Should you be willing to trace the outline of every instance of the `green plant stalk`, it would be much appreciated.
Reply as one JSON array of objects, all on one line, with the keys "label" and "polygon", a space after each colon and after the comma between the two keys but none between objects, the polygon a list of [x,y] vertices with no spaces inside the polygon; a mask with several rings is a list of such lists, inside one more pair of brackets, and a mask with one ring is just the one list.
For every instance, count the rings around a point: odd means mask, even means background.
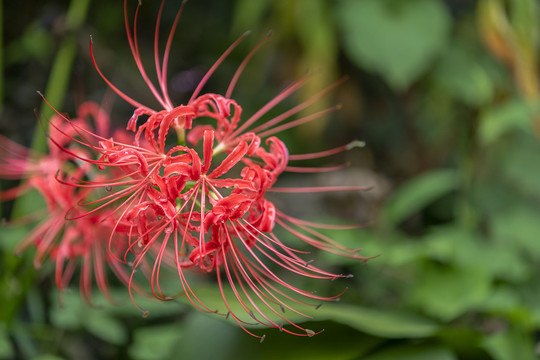
[{"label": "green plant stalk", "polygon": [[[44,94],[48,101],[53,107],[57,108],[62,105],[67,90],[76,52],[76,47],[77,43],[74,33],[83,23],[87,13],[90,0],[72,0],[67,14],[65,23],[68,34],[63,41],[55,58],[46,89]],[[44,131],[47,131],[47,119],[54,114],[54,110],[47,104],[44,101],[40,107],[39,116],[43,124],[43,129],[39,126],[35,128],[32,149],[39,151],[46,151],[46,137]]]},{"label": "green plant stalk", "polygon": [[4,91],[4,77],[3,58],[4,54],[3,53],[3,23],[4,25],[3,16],[3,4],[2,0],[0,0],[0,111],[3,107]]},{"label": "green plant stalk", "polygon": [[478,228],[479,222],[477,211],[471,201],[471,193],[478,170],[482,167],[478,160],[477,143],[478,135],[475,128],[468,123],[462,123],[461,132],[458,136],[462,141],[458,147],[458,154],[459,158],[458,173],[460,185],[458,197],[455,210],[457,224],[462,228],[474,232]]},{"label": "green plant stalk", "polygon": [[[67,90],[76,52],[77,45],[75,33],[85,20],[90,0],[72,0],[70,4],[66,18],[66,30],[68,34],[63,41],[55,58],[49,79],[46,87],[45,96],[53,106],[61,106]],[[15,258],[11,253],[5,252],[3,256],[4,264],[3,273],[0,277],[0,305],[3,309],[0,321],[9,324],[17,316],[18,311],[34,281],[36,271],[32,268],[31,254],[27,253],[20,258]],[[32,200],[32,194],[30,193],[16,200],[11,217],[16,218],[35,211],[35,204]],[[32,148],[39,152],[45,152],[47,147],[46,137],[41,126],[36,126]],[[47,123],[46,119],[55,112],[44,102],[38,112],[46,131]],[[15,295],[13,289],[17,289],[16,295]],[[0,90],[2,85],[0,82]]]},{"label": "green plant stalk", "polygon": [[[54,108],[59,108],[63,102],[68,85],[71,71],[75,56],[76,44],[74,37],[69,35],[62,44],[56,56],[48,83],[44,95]],[[42,126],[37,126],[34,131],[32,149],[36,150],[39,152],[45,152],[47,147],[45,132],[48,128],[48,124],[47,120],[54,114],[54,110],[44,102],[40,105],[39,116],[41,120]]]}]

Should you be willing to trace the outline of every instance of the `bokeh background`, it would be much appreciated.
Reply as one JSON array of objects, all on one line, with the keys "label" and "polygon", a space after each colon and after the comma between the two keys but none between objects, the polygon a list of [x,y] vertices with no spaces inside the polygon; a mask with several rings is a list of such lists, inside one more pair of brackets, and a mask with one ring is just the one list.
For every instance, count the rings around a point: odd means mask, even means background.
[{"label": "bokeh background", "polygon": [[[170,95],[178,104],[188,99],[198,80],[224,50],[247,29],[253,33],[235,50],[205,88],[212,92],[224,92],[236,68],[252,47],[273,28],[273,38],[255,55],[233,95],[247,114],[253,113],[294,79],[309,72],[316,73],[305,89],[283,107],[304,100],[345,75],[350,79],[310,110],[342,103],[341,112],[282,134],[292,153],[327,149],[360,139],[365,146],[327,160],[323,166],[348,161],[351,166],[336,173],[284,178],[285,183],[371,185],[372,190],[362,194],[298,195],[276,197],[275,201],[289,212],[304,219],[366,224],[365,229],[329,232],[334,239],[354,248],[362,247],[364,255],[381,255],[365,264],[322,254],[316,259],[322,267],[353,274],[355,278],[324,284],[307,284],[328,295],[349,288],[339,303],[323,304],[307,328],[327,330],[313,338],[298,338],[268,329],[253,330],[268,337],[261,344],[228,321],[196,312],[181,300],[163,303],[140,300],[152,315],[143,319],[120,286],[112,289],[118,304],[110,305],[96,294],[94,308],[82,303],[76,284],[59,299],[50,267],[33,269],[31,252],[16,258],[12,251],[32,226],[16,219],[39,205],[2,203],[0,238],[0,358],[65,359],[249,359],[483,360],[537,360],[540,349],[540,154],[539,50],[540,12],[537,0],[189,0],[174,41],[169,70]],[[125,37],[121,0],[0,1],[0,133],[23,144],[39,148],[44,142],[34,111],[46,118],[52,114],[35,91],[40,89],[61,112],[72,113],[83,100],[94,100],[109,107],[120,127],[134,110],[110,93],[92,65],[87,45],[92,34],[100,68],[122,89],[141,102],[155,105],[134,64]],[[140,47],[151,70],[154,23],[160,1],[143,0],[139,23]],[[167,1],[161,36],[166,37],[180,0]],[[137,2],[128,1],[132,12]],[[5,189],[14,183],[0,182]]]}]

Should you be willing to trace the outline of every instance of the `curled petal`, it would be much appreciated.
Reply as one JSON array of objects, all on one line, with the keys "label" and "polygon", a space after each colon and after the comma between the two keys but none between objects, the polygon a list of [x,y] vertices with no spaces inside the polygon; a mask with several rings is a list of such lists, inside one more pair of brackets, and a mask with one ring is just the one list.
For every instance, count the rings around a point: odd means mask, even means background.
[{"label": "curled petal", "polygon": [[248,147],[247,143],[243,142],[240,142],[223,161],[213,172],[208,175],[209,178],[217,178],[221,176],[227,172],[239,162],[240,162],[246,153],[247,153]]}]

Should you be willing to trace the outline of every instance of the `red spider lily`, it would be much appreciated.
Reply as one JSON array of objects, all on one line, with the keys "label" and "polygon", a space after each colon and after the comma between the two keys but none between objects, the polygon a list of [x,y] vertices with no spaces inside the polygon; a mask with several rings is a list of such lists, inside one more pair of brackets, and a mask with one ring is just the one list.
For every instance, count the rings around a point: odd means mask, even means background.
[{"label": "red spider lily", "polygon": [[[38,155],[4,137],[0,137],[0,178],[22,180],[21,185],[0,193],[0,199],[6,200],[15,198],[32,189],[36,189],[45,201],[47,214],[44,220],[39,223],[19,246],[17,253],[29,247],[35,247],[36,251],[34,262],[35,267],[40,267],[50,256],[55,264],[55,274],[57,287],[62,291],[70,283],[79,262],[81,263],[80,280],[80,288],[82,296],[88,303],[92,303],[92,273],[99,290],[109,299],[107,269],[111,267],[118,278],[128,284],[128,275],[113,258],[112,254],[105,250],[104,233],[110,233],[111,228],[107,231],[108,215],[102,212],[77,220],[66,220],[67,215],[79,210],[73,206],[86,197],[88,190],[63,185],[63,177],[80,177],[87,176],[90,168],[87,164],[81,163],[76,166],[73,162],[75,153],[79,157],[89,155],[85,151],[70,144],[74,134],[73,127],[67,124],[59,117],[53,117],[50,121],[52,126],[49,135],[49,155]],[[92,115],[98,132],[108,131],[108,116],[97,104],[88,102],[79,107],[79,118],[71,120],[71,124],[88,130],[87,117]],[[36,217],[31,214],[28,218]]]},{"label": "red spider lily", "polygon": [[[78,188],[84,196],[68,219],[81,223],[89,222],[109,231],[109,255],[121,263],[130,263],[133,271],[127,280],[131,295],[137,268],[148,277],[153,295],[162,301],[173,298],[161,287],[162,268],[173,268],[177,272],[184,294],[194,306],[205,312],[218,313],[205,304],[190,285],[188,269],[195,269],[204,273],[215,272],[219,288],[227,311],[219,314],[230,317],[250,335],[246,325],[262,324],[296,335],[311,336],[316,333],[296,324],[287,317],[287,312],[308,316],[297,309],[294,304],[318,307],[321,300],[336,300],[340,295],[324,297],[290,284],[276,269],[281,268],[299,276],[317,279],[333,279],[350,276],[327,272],[302,259],[307,252],[290,247],[273,233],[277,225],[307,245],[329,252],[363,260],[369,259],[358,254],[359,249],[348,249],[319,232],[319,228],[347,228],[308,222],[294,218],[277,209],[264,195],[268,192],[295,192],[356,191],[366,189],[362,187],[281,188],[274,186],[282,172],[314,172],[331,171],[341,167],[312,168],[287,166],[289,161],[323,157],[346,150],[347,146],[312,154],[290,156],[284,143],[274,135],[332,112],[339,107],[334,107],[296,119],[291,119],[340,84],[342,79],[313,97],[268,120],[261,120],[265,115],[303,86],[311,76],[307,76],[290,85],[250,117],[244,121],[241,107],[231,96],[240,75],[250,59],[267,38],[263,39],[247,56],[234,75],[225,94],[201,93],[208,80],[229,54],[247,34],[242,36],[228,48],[204,76],[185,105],[174,106],[167,91],[167,65],[173,37],[185,2],[180,7],[168,37],[162,60],[159,54],[159,31],[163,2],[160,8],[156,25],[154,53],[158,87],[150,80],[142,64],[137,39],[137,7],[132,31],[125,0],[124,9],[127,37],[135,62],[144,81],[163,109],[155,110],[131,98],[110,82],[98,67],[90,41],[91,56],[98,73],[119,96],[136,108],[127,125],[127,130],[133,132],[108,137],[101,133],[96,133],[58,113],[64,125],[51,124],[53,129],[83,150],[74,153],[67,141],[50,140],[60,149],[85,167],[96,166],[100,171],[99,176],[89,176],[88,170],[79,176],[57,176],[58,183]],[[230,307],[232,301],[237,302],[254,321],[246,321]],[[171,146],[166,142],[172,133],[176,135],[177,145]],[[212,125],[198,123],[202,117],[214,119]],[[94,221],[102,215],[107,213],[107,221]],[[137,124],[142,115],[148,118],[143,124]],[[233,296],[228,295],[226,288],[231,288]],[[283,328],[288,324],[297,329]],[[114,249],[123,249],[123,255]]]}]

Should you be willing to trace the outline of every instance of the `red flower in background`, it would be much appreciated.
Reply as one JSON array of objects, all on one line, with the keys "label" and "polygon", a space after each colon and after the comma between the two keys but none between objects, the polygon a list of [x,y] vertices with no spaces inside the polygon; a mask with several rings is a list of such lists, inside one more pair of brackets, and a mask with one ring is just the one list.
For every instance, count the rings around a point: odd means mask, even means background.
[{"label": "red flower in background", "polygon": [[76,205],[88,195],[87,189],[63,185],[67,179],[86,177],[92,171],[91,167],[83,161],[75,165],[74,159],[91,156],[76,145],[74,127],[90,131],[87,117],[92,117],[96,125],[96,133],[107,132],[109,127],[109,116],[95,103],[87,102],[80,105],[78,112],[79,117],[67,123],[58,115],[50,120],[51,128],[49,134],[49,154],[36,154],[4,137],[0,137],[0,177],[15,180],[23,180],[19,186],[0,193],[0,200],[7,200],[16,198],[33,189],[38,191],[46,202],[46,214],[39,213],[27,215],[28,220],[40,217],[45,217],[18,247],[17,253],[29,247],[36,247],[34,262],[35,267],[40,267],[50,257],[55,264],[55,275],[57,287],[61,290],[67,287],[71,281],[78,263],[81,263],[80,282],[80,290],[85,301],[92,303],[92,275],[100,291],[109,299],[107,273],[109,266],[121,281],[128,284],[128,274],[113,258],[112,253],[107,250],[104,234],[109,233],[111,228],[108,219],[108,211],[97,212],[78,220],[73,220],[84,215]]},{"label": "red flower in background", "polygon": [[[58,113],[51,121],[51,155],[21,165],[20,175],[35,168],[39,175],[31,175],[24,185],[38,188],[48,203],[51,216],[24,242],[25,246],[32,244],[38,248],[37,261],[49,255],[56,260],[57,286],[62,289],[71,279],[77,259],[82,260],[81,289],[86,299],[90,297],[90,274],[93,268],[97,285],[106,295],[108,286],[104,268],[110,267],[129,288],[141,291],[135,280],[135,272],[140,269],[149,281],[152,294],[158,299],[169,300],[175,296],[162,286],[163,271],[173,269],[178,275],[184,294],[196,308],[215,314],[197,295],[197,289],[190,286],[189,273],[194,270],[204,273],[215,273],[226,311],[218,314],[232,317],[237,324],[253,335],[245,326],[261,324],[297,335],[311,336],[316,333],[289,320],[287,312],[304,315],[295,308],[295,303],[317,307],[321,300],[332,300],[340,296],[324,297],[292,285],[281,273],[283,269],[300,276],[319,279],[332,279],[351,276],[328,272],[303,259],[306,252],[289,246],[287,238],[275,236],[276,226],[286,231],[301,242],[328,252],[362,260],[366,258],[323,235],[318,229],[348,227],[319,224],[294,218],[277,209],[265,196],[267,192],[312,192],[365,190],[360,187],[318,187],[282,188],[275,185],[283,172],[314,172],[331,171],[342,167],[313,168],[288,166],[289,161],[321,158],[346,150],[347,146],[311,154],[289,156],[287,147],[275,134],[318,118],[337,109],[333,107],[304,117],[291,119],[340,84],[342,79],[313,97],[278,115],[264,120],[267,114],[306,83],[310,75],[294,82],[247,119],[243,117],[242,108],[231,96],[240,75],[250,59],[267,38],[263,39],[247,56],[234,75],[224,96],[201,92],[212,74],[247,34],[241,37],[229,47],[204,76],[185,105],[174,106],[167,91],[167,66],[173,36],[185,2],[181,5],[168,37],[162,60],[159,55],[159,29],[163,3],[160,8],[156,25],[154,54],[158,86],[154,85],[145,72],[140,56],[136,30],[138,6],[132,31],[125,0],[124,7],[127,36],[134,59],[143,79],[163,109],[156,110],[137,102],[113,85],[98,68],[90,43],[92,59],[99,74],[118,95],[136,108],[125,129],[109,135],[108,121],[98,121],[97,132],[78,119],[72,120]],[[5,155],[0,172],[4,177],[21,177],[10,173],[9,164],[16,161]],[[232,310],[231,302],[237,302],[254,321],[247,321]],[[39,181],[54,189],[40,189]],[[201,118],[212,119],[211,124],[201,122]],[[287,323],[297,329],[283,328]]]}]

